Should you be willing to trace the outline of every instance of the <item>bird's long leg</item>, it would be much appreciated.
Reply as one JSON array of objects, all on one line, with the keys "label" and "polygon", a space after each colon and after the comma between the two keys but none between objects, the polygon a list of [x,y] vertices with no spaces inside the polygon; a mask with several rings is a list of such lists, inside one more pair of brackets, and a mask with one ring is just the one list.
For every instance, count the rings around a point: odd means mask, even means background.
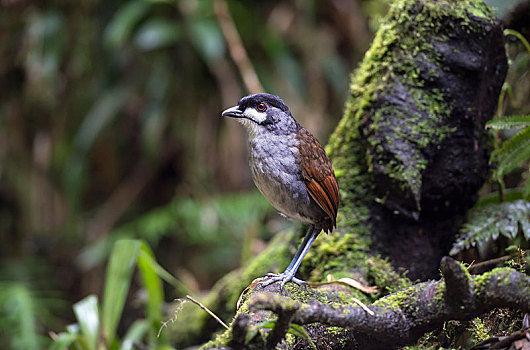
[{"label": "bird's long leg", "polygon": [[298,249],[297,253],[296,253],[291,262],[287,268],[283,273],[294,276],[307,252],[308,252],[314,241],[320,232],[320,230],[317,230],[314,225],[311,225],[306,234],[303,241]]},{"label": "bird's long leg", "polygon": [[289,265],[286,269],[285,272],[292,270],[295,265],[297,261],[311,237],[311,233],[315,230],[314,225],[310,225],[306,233],[302,242],[299,246],[294,256]]},{"label": "bird's long leg", "polygon": [[309,250],[314,241],[320,232],[321,229],[311,225],[308,230],[305,236],[303,241],[299,247],[292,260],[287,268],[283,273],[279,274],[268,274],[267,277],[271,277],[268,280],[263,282],[262,285],[266,286],[275,282],[280,281],[282,282],[282,287],[286,282],[292,281],[299,285],[305,282],[298,279],[294,277],[294,276],[300,265],[303,259]]}]

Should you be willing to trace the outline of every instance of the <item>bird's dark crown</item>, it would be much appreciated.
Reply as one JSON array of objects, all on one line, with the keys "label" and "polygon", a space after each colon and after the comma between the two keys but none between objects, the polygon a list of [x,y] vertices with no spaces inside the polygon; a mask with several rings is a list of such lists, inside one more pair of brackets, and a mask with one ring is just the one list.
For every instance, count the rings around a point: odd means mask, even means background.
[{"label": "bird's dark crown", "polygon": [[275,95],[270,94],[266,93],[257,93],[259,94],[254,94],[246,96],[240,99],[238,104],[240,109],[244,110],[248,107],[255,107],[261,103],[265,103],[266,104],[277,108],[289,114],[290,114],[290,110],[285,104],[282,99]]}]

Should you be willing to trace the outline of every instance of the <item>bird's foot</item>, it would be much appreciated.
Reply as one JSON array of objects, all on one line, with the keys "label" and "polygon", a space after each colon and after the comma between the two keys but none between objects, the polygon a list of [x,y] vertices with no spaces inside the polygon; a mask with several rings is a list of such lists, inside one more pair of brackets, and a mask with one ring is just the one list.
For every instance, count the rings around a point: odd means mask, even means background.
[{"label": "bird's foot", "polygon": [[284,272],[279,274],[269,273],[265,275],[264,280],[259,283],[264,287],[265,287],[274,283],[279,282],[280,282],[280,290],[282,290],[286,283],[291,281],[299,286],[304,285],[308,285],[308,283],[295,277],[294,278],[294,274],[286,272]]}]

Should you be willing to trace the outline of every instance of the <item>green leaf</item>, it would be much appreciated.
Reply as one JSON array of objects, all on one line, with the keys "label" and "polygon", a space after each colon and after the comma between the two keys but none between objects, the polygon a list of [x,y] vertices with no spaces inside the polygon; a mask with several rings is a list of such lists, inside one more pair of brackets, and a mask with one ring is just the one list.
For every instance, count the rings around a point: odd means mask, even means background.
[{"label": "green leaf", "polygon": [[514,36],[521,41],[521,42],[526,49],[528,53],[529,56],[530,54],[530,44],[526,39],[524,35],[515,30],[511,29],[505,29],[504,31],[504,35],[506,36],[510,35]]},{"label": "green leaf", "polygon": [[530,157],[530,127],[527,127],[513,137],[502,144],[501,148],[492,153],[492,160],[498,160],[499,163],[496,171],[499,176],[506,174],[518,167],[522,166]]},{"label": "green leaf", "polygon": [[486,128],[497,129],[504,129],[519,128],[526,127],[530,125],[530,115],[514,115],[512,116],[505,116],[501,118],[497,118],[489,121],[486,124]]},{"label": "green leaf", "polygon": [[140,342],[141,340],[150,329],[150,322],[146,320],[136,320],[129,328],[123,339],[120,350],[131,350],[134,348],[134,344]]},{"label": "green leaf", "polygon": [[264,321],[250,326],[249,328],[248,326],[247,332],[245,338],[245,344],[248,344],[257,334],[259,330],[263,328],[272,329],[276,323],[276,321]]},{"label": "green leaf", "polygon": [[126,237],[120,234],[114,235],[105,235],[100,238],[93,243],[83,248],[81,252],[76,258],[76,262],[85,272],[104,262],[109,255],[116,241],[117,241]]},{"label": "green leaf", "polygon": [[503,201],[501,201],[500,197],[499,192],[494,192],[484,196],[479,199],[473,208],[477,208],[489,204],[497,204],[502,202],[512,202],[517,200],[524,199],[524,195],[523,191],[519,188],[512,188],[504,190],[503,195]]},{"label": "green leaf", "polygon": [[175,288],[182,294],[191,294],[191,292],[182,282],[177,279],[161,266],[157,263],[152,253],[146,254],[143,250],[140,254],[141,261],[147,265],[148,265],[148,268],[153,270],[156,274],[158,276],[170,284]]},{"label": "green leaf", "polygon": [[65,350],[69,348],[78,338],[78,334],[75,334],[63,332],[57,335],[57,337],[50,347],[49,350]]},{"label": "green leaf", "polygon": [[162,319],[162,305],[164,296],[162,282],[155,270],[153,262],[155,259],[152,251],[146,243],[142,243],[141,250],[138,259],[138,266],[141,274],[143,286],[146,290],[148,295],[147,302],[147,317],[153,326],[159,326]]},{"label": "green leaf", "polygon": [[79,324],[75,323],[74,324],[70,324],[66,326],[66,329],[68,333],[75,334],[80,334],[80,329]]},{"label": "green leaf", "polygon": [[506,203],[490,204],[469,210],[467,222],[463,225],[457,238],[450,252],[452,256],[471,247],[482,246],[491,239],[496,240],[502,235],[512,241],[516,238],[519,233],[522,233],[525,239],[530,239],[530,202],[525,200],[517,200],[517,201]]},{"label": "green leaf", "polygon": [[289,328],[288,333],[290,333],[303,339],[309,344],[312,349],[316,349],[316,347],[309,335],[307,333],[303,326],[296,324],[292,323]]},{"label": "green leaf", "polygon": [[[43,79],[43,81],[50,79],[58,79],[58,71],[62,62],[67,41],[67,35],[65,31],[66,26],[64,14],[57,11],[52,10],[50,11],[36,11],[29,13],[27,24],[28,32],[25,64],[28,71],[34,70],[38,67],[33,79]],[[48,83],[47,86],[53,88],[53,84]]]},{"label": "green leaf", "polygon": [[150,7],[148,2],[141,0],[132,1],[125,4],[117,11],[110,23],[106,27],[104,35],[104,42],[107,47],[116,48],[123,45],[132,34],[134,29],[141,19],[145,17]]},{"label": "green leaf", "polygon": [[103,333],[108,344],[111,344],[116,336],[116,330],[123,310],[130,284],[132,275],[140,250],[142,243],[140,240],[134,240],[124,239],[116,242],[110,256],[110,260],[108,264],[104,295],[102,315],[103,329]]},{"label": "green leaf", "polygon": [[12,336],[9,342],[13,350],[23,349],[25,350],[40,349],[38,335],[36,328],[37,319],[35,297],[30,289],[21,283],[16,282],[0,286],[0,292],[1,296],[0,305],[0,311],[5,321],[9,325]]},{"label": "green leaf", "polygon": [[96,296],[91,295],[73,305],[73,309],[81,329],[81,331],[87,341],[88,349],[93,350],[97,349],[100,322],[99,318],[98,301]]},{"label": "green leaf", "polygon": [[[248,329],[245,340],[245,344],[247,344],[252,340],[259,330],[264,328],[268,329],[272,329],[276,326],[276,321],[263,321]],[[312,349],[316,349],[316,347],[312,340],[305,330],[303,326],[297,324],[291,323],[289,328],[287,332],[303,339],[308,342],[308,343]]]},{"label": "green leaf", "polygon": [[265,321],[257,324],[258,328],[263,328],[272,329],[276,325],[276,321]]},{"label": "green leaf", "polygon": [[129,95],[129,91],[123,87],[119,86],[105,91],[104,90],[85,117],[74,139],[74,146],[76,150],[83,153],[88,151],[105,126],[109,124],[118,113]]},{"label": "green leaf", "polygon": [[135,44],[140,48],[147,51],[163,48],[175,44],[181,35],[181,31],[177,23],[171,20],[160,18],[154,18],[144,23],[138,31],[135,37]]},{"label": "green leaf", "polygon": [[225,43],[219,27],[215,21],[206,19],[198,19],[189,23],[188,31],[192,42],[196,48],[207,62],[216,61],[225,54]]}]

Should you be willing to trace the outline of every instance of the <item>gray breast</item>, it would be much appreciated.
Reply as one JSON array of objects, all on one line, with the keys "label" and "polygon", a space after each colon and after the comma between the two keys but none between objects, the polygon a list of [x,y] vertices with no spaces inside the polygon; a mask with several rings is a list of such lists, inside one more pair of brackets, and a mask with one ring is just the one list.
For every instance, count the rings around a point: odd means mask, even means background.
[{"label": "gray breast", "polygon": [[315,219],[321,217],[321,210],[311,199],[304,184],[296,157],[298,156],[298,142],[294,136],[257,135],[250,140],[250,167],[253,180],[259,190],[276,209],[289,218],[298,221],[308,223],[315,223]]}]

